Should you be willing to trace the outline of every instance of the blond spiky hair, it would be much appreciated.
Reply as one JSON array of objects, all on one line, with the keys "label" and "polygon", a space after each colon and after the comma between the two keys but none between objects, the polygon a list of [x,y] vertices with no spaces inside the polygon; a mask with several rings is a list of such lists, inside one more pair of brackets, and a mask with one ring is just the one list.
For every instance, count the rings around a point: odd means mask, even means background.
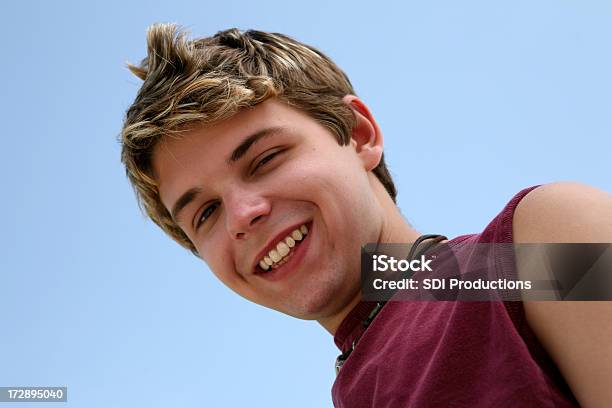
[{"label": "blond spiky hair", "polygon": [[[123,161],[129,179],[135,190],[139,203],[148,216],[176,241],[196,254],[196,249],[162,203],[151,161],[153,149],[162,137],[172,135],[180,138],[180,130],[193,123],[208,124],[230,118],[243,108],[254,106],[270,98],[277,98],[304,112],[330,130],[340,145],[348,145],[354,121],[352,110],[341,99],[346,95],[355,93],[348,78],[331,60],[318,50],[281,34],[250,30],[244,32],[234,28],[219,32],[211,37],[191,40],[174,24],[155,24],[149,28],[147,38],[147,57],[137,66],[129,65],[129,69],[138,77],[144,81],[133,103],[127,112],[121,136]],[[373,171],[395,202],[396,190],[383,159]]]}]

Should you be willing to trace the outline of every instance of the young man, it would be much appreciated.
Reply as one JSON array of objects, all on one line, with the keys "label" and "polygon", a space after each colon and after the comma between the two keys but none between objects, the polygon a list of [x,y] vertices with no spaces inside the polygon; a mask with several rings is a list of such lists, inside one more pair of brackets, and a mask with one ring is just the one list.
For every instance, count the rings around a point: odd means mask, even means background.
[{"label": "young man", "polygon": [[[189,40],[172,25],[154,25],[148,33],[148,56],[131,70],[144,81],[133,105],[129,108],[122,135],[122,158],[140,201],[150,218],[175,240],[204,260],[222,282],[244,298],[298,318],[318,321],[332,335],[347,358],[334,385],[333,396],[335,406],[358,407],[453,406],[574,406],[577,400],[586,407],[612,404],[612,393],[608,378],[612,375],[612,307],[610,303],[544,302],[391,302],[382,307],[369,327],[359,324],[372,313],[373,304],[360,300],[360,247],[366,243],[412,243],[421,235],[405,221],[395,204],[396,191],[384,161],[382,134],[366,104],[357,97],[346,75],[322,53],[283,35],[231,29],[209,38]],[[603,191],[575,183],[557,183],[520,191],[482,233],[450,239],[447,243],[457,248],[466,242],[612,242],[612,197]]]}]

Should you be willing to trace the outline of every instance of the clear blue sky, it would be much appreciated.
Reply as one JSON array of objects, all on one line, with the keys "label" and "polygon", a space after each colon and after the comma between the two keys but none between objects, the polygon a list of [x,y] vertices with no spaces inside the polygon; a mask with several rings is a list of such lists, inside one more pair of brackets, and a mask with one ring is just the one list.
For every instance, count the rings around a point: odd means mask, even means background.
[{"label": "clear blue sky", "polygon": [[1,161],[3,232],[0,236],[0,386],[29,385],[68,385],[70,407],[329,407],[335,349],[331,337],[315,323],[299,321],[244,301],[214,279],[206,266],[171,241],[140,213],[120,163],[117,139],[125,112],[141,83],[125,69],[125,61],[138,62],[145,54],[145,27],[154,22],[178,22],[191,29],[194,35],[209,35],[227,27],[253,28],[286,33],[325,51],[349,74],[360,96],[369,104],[385,135],[387,159],[400,190],[399,203],[404,214],[419,231],[453,236],[480,231],[517,191],[530,185],[560,180],[581,181],[612,192],[610,154],[612,150],[612,5],[605,1],[516,1],[504,3],[485,1],[326,2],[246,2],[216,1],[3,2],[0,6],[2,46]]}]

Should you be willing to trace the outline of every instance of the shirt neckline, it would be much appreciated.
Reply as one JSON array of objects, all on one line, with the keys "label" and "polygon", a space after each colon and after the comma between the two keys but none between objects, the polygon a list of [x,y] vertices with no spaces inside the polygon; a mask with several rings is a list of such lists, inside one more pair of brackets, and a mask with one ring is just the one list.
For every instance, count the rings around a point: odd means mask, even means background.
[{"label": "shirt neckline", "polygon": [[[341,352],[344,353],[351,348],[353,341],[361,336],[365,332],[368,327],[364,327],[362,323],[369,315],[375,307],[377,302],[371,301],[360,301],[347,315],[341,323],[334,336],[334,342]],[[476,234],[466,234],[448,240],[445,244],[452,248],[456,246],[459,243]],[[384,312],[385,304],[380,312],[380,313]],[[435,251],[436,247],[431,249]]]}]

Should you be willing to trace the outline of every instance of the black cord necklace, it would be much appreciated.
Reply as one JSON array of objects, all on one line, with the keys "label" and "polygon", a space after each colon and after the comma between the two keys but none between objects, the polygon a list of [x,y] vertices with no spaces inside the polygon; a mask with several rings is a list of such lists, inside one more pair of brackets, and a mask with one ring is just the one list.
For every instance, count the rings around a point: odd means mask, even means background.
[{"label": "black cord necklace", "polygon": [[[338,356],[335,363],[335,370],[337,375],[347,359],[356,347],[357,343],[365,331],[376,317],[386,303],[386,301],[378,301],[366,318],[361,322],[365,330],[352,343],[351,347],[345,352]],[[445,236],[437,234],[426,234],[420,236],[413,244],[407,257],[409,261],[419,257],[431,248],[440,242],[447,239]],[[426,242],[420,249],[419,246],[426,241],[430,242]]]}]

